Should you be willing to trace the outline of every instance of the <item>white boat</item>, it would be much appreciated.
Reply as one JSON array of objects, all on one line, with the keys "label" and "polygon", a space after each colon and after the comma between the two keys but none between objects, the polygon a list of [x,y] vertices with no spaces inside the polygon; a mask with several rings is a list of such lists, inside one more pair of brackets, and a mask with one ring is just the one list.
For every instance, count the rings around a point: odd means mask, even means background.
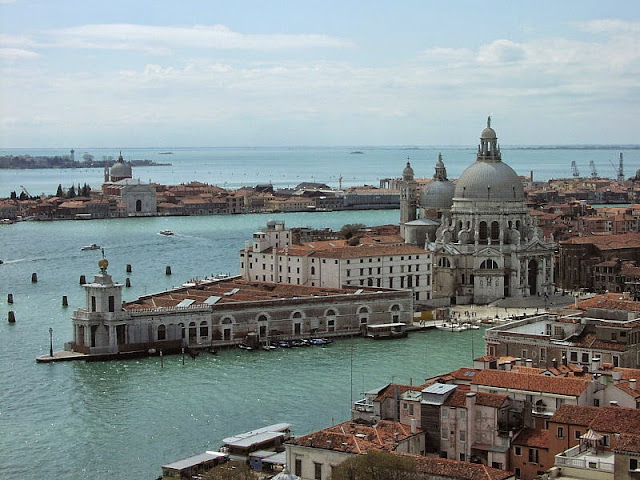
[{"label": "white boat", "polygon": [[174,233],[170,230],[162,230],[158,233],[162,235],[169,236],[174,235]]},{"label": "white boat", "polygon": [[446,322],[439,325],[436,325],[436,328],[440,330],[452,332],[461,332],[467,330],[467,328],[460,324],[456,323],[448,323]]},{"label": "white boat", "polygon": [[480,326],[475,324],[469,323],[463,323],[462,326],[469,330],[476,330],[480,329]]},{"label": "white boat", "polygon": [[93,244],[81,247],[80,251],[96,250],[101,248],[100,246],[94,243]]}]

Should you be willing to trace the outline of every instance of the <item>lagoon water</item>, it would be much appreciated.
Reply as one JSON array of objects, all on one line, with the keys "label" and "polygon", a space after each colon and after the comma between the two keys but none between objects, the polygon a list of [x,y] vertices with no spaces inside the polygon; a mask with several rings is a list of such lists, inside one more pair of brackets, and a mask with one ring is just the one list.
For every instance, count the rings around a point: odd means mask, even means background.
[{"label": "lagoon water", "polygon": [[[228,350],[215,357],[203,353],[195,360],[168,355],[162,369],[158,358],[102,363],[36,364],[35,357],[49,352],[49,328],[53,328],[53,347],[58,351],[71,337],[71,312],[85,302],[79,276],[96,274],[100,251],[80,251],[81,246],[96,243],[104,247],[114,279],[122,283],[129,276],[133,287],[124,290],[125,301],[176,286],[192,278],[224,272],[238,273],[238,250],[272,215],[207,216],[48,222],[23,222],[0,227],[0,336],[0,478],[14,480],[49,478],[105,480],[115,478],[156,479],[162,464],[220,446],[222,437],[281,421],[290,422],[297,436],[349,418],[350,403],[366,390],[391,382],[421,383],[426,377],[472,364],[472,358],[483,353],[482,331],[455,333],[432,331],[412,334],[408,338],[390,342],[375,342],[358,339],[339,341],[328,347],[252,352]],[[431,177],[438,151],[442,151],[450,178],[456,178],[474,159],[475,148],[358,148],[363,154],[350,154],[357,148],[291,149],[174,149],[174,155],[159,155],[161,150],[142,149],[122,152],[126,158],[173,162],[173,166],[134,168],[134,177],[169,184],[197,180],[232,187],[270,182],[282,186],[294,186],[301,181],[319,181],[336,187],[341,174],[345,184],[378,184],[378,178],[399,176],[408,154],[418,177]],[[591,158],[601,165],[601,175],[614,175],[608,160],[616,161],[619,150],[524,150],[503,148],[503,159],[524,176],[533,168],[537,179],[569,176],[572,159],[585,170]],[[101,185],[101,169],[0,171],[0,197],[23,186],[31,193],[54,193],[59,183]],[[305,213],[272,216],[294,226],[339,228],[346,223],[382,224],[398,222],[398,211]],[[627,177],[639,167],[640,150],[631,149],[625,152]],[[117,156],[115,149],[85,149],[99,158],[103,155]],[[16,153],[42,154],[67,153],[63,150],[10,151]],[[11,325],[6,321],[9,310],[14,311],[17,322]],[[157,233],[166,228],[177,233],[169,238]],[[70,307],[61,307],[62,296],[67,294]],[[13,293],[15,304],[7,304],[7,293]],[[174,275],[165,276],[165,266],[170,265]],[[31,283],[31,273],[38,273],[38,283]],[[126,264],[132,264],[132,274],[125,274]],[[78,157],[86,150],[76,149]]]}]

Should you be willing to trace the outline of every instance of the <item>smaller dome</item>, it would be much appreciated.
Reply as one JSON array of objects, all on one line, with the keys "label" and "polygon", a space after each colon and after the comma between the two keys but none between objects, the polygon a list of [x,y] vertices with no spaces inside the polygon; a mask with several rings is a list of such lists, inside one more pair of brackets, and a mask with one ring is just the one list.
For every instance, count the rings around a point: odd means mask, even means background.
[{"label": "smaller dome", "polygon": [[410,162],[407,162],[406,166],[403,171],[403,179],[406,180],[413,180],[414,176],[414,171],[410,165]]},{"label": "smaller dome", "polygon": [[419,207],[427,209],[434,209],[451,208],[455,190],[455,185],[448,180],[433,180],[422,189],[419,199]]},{"label": "smaller dome", "polygon": [[276,225],[276,221],[273,219],[269,219],[267,222],[267,226],[270,227],[274,227]]},{"label": "smaller dome", "polygon": [[112,180],[116,179],[118,180],[126,178],[132,178],[132,170],[130,164],[121,161],[122,157],[111,167],[110,171],[110,175]]},{"label": "smaller dome", "polygon": [[106,258],[102,258],[98,261],[98,265],[101,271],[106,271],[107,268],[109,264],[108,260]]},{"label": "smaller dome", "polygon": [[491,127],[487,127],[482,131],[480,139],[497,139],[497,137],[496,133]]}]

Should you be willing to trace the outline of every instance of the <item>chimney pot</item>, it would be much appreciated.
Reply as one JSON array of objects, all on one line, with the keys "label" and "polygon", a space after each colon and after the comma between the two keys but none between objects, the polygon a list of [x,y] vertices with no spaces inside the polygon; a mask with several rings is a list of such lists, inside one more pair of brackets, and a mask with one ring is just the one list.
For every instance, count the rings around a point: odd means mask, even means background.
[{"label": "chimney pot", "polygon": [[632,390],[637,390],[637,382],[635,378],[629,380],[629,385]]}]

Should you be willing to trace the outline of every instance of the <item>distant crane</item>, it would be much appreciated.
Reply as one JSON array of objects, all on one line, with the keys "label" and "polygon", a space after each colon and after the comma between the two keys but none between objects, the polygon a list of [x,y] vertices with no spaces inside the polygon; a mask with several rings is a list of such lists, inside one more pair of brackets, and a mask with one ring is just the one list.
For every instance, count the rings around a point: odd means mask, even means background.
[{"label": "distant crane", "polygon": [[580,174],[576,164],[576,163],[575,159],[571,164],[572,172],[573,177],[577,177],[576,178],[580,176]]},{"label": "distant crane", "polygon": [[624,181],[624,177],[623,158],[623,154],[622,151],[619,155],[619,164],[617,168],[614,163],[610,160],[611,165],[614,169],[616,173],[616,180],[619,181]]},{"label": "distant crane", "polygon": [[26,196],[27,194],[27,197],[31,198],[31,196],[25,187],[21,185],[22,186],[20,186],[22,190],[25,194]]},{"label": "distant crane", "polygon": [[594,178],[598,178],[598,173],[596,169],[595,164],[593,160],[591,160],[589,166],[590,164],[591,172],[591,177]]}]

